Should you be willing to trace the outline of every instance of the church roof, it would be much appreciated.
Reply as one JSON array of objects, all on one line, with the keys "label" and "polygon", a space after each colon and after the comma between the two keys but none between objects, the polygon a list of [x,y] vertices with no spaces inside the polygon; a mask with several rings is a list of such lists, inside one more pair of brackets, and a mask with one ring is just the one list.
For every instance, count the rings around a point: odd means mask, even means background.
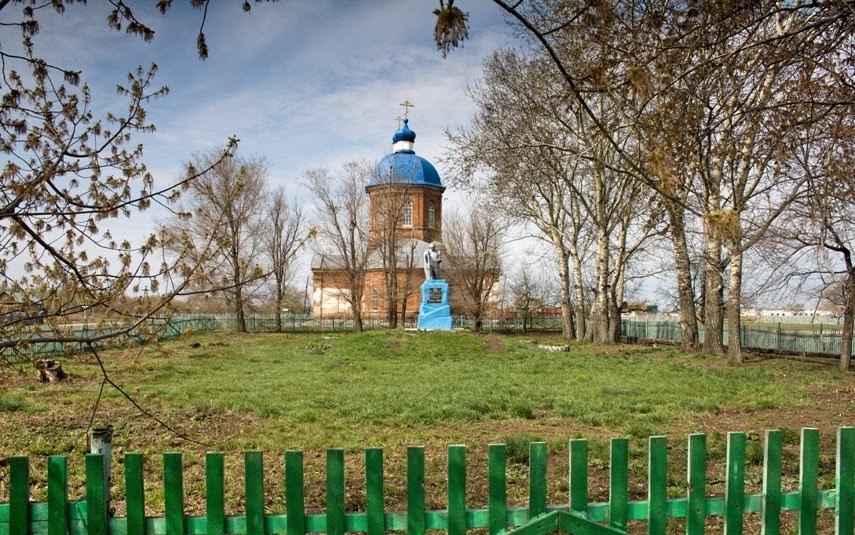
[{"label": "church roof", "polygon": [[416,135],[408,126],[408,119],[404,119],[404,125],[393,135],[393,152],[384,156],[377,165],[368,183],[367,188],[380,185],[400,184],[428,186],[445,189],[436,168],[427,160],[416,155],[413,147]]}]

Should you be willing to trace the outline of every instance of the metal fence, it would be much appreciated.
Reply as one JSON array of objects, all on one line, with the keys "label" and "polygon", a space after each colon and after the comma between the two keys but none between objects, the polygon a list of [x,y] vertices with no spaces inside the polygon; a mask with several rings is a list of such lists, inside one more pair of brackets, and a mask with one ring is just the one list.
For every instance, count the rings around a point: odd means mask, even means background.
[{"label": "metal fence", "polygon": [[[743,348],[781,353],[838,356],[841,350],[842,328],[820,326],[815,330],[781,328],[781,324],[774,326],[741,325],[740,336]],[[145,343],[154,337],[160,340],[170,339],[188,332],[231,331],[238,329],[235,315],[193,315],[176,317],[152,323],[145,328],[110,342],[112,346]],[[481,328],[483,332],[512,333],[562,332],[562,318],[553,314],[524,318],[481,318]],[[628,341],[678,343],[681,338],[681,329],[676,321],[644,321],[624,318],[621,323],[621,336]],[[331,317],[323,318],[306,315],[287,315],[282,318],[282,332],[349,332],[354,330],[353,319]],[[15,360],[16,355],[28,357],[84,351],[88,348],[83,343],[65,344],[51,342],[38,344],[22,344],[16,348],[8,348],[0,353],[0,359]],[[248,332],[277,332],[275,317],[271,315],[248,315],[245,319]],[[363,330],[375,330],[389,328],[385,317],[368,316],[363,319]],[[102,334],[109,331],[109,327],[100,327],[97,331],[94,326],[82,324],[73,326],[73,335],[84,337],[88,334]],[[459,315],[453,317],[454,328],[470,329],[474,328],[474,317]],[[417,329],[416,318],[399,319],[399,328]],[[699,336],[702,341],[704,334],[703,326],[699,326]],[[729,337],[726,329],[723,333],[725,345]]]}]

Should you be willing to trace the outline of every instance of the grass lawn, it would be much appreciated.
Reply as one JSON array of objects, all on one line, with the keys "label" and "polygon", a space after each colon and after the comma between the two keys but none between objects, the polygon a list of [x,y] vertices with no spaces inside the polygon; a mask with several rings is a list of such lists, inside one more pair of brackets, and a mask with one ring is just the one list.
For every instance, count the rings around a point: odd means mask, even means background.
[{"label": "grass lawn", "polygon": [[[508,443],[509,503],[526,503],[526,453],[529,440],[549,441],[549,503],[567,501],[567,439],[579,437],[589,438],[591,500],[607,500],[608,437],[631,437],[631,496],[642,500],[646,491],[646,438],[660,433],[669,436],[669,493],[673,498],[685,494],[685,445],[688,432],[708,433],[709,494],[722,495],[726,431],[748,431],[746,492],[759,492],[763,430],[782,428],[786,445],[784,486],[792,491],[798,476],[798,428],[819,427],[822,441],[821,486],[833,487],[835,427],[855,423],[855,376],[836,372],[833,361],[752,358],[741,368],[729,367],[723,358],[689,356],[669,347],[573,345],[570,352],[549,352],[537,348],[528,338],[487,335],[375,331],[361,334],[209,334],[188,336],[158,346],[106,352],[101,356],[110,374],[137,402],[192,442],[160,426],[108,387],[95,414],[95,425],[113,425],[115,451],[147,453],[147,506],[151,514],[162,512],[160,453],[184,451],[188,513],[204,514],[204,451],[217,450],[227,452],[227,511],[242,509],[242,450],[264,450],[268,511],[284,511],[282,454],[288,449],[305,449],[308,511],[324,510],[324,448],[339,447],[346,449],[349,511],[364,507],[364,447],[385,447],[387,510],[406,509],[406,445],[426,445],[428,508],[445,508],[445,446],[456,443],[468,445],[468,504],[472,507],[486,504],[486,444],[499,441]],[[81,356],[63,362],[71,380],[59,385],[39,385],[32,374],[0,376],[0,503],[8,501],[8,455],[32,455],[33,497],[45,499],[45,454],[69,454],[71,495],[82,498],[84,436],[100,386],[99,368],[91,356]],[[121,455],[115,456],[114,496],[123,496]]]}]

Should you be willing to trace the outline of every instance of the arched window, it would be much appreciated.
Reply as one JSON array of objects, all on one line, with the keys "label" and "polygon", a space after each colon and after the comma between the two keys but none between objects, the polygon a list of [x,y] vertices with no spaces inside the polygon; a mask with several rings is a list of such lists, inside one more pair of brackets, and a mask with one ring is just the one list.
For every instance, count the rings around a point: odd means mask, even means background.
[{"label": "arched window", "polygon": [[402,215],[401,219],[403,227],[412,227],[413,223],[413,204],[411,200],[407,198],[402,204]]},{"label": "arched window", "polygon": [[372,288],[370,294],[370,311],[375,312],[379,310],[379,293],[376,288]]},{"label": "arched window", "polygon": [[435,228],[435,211],[436,213],[435,203],[431,201],[428,205],[427,226],[430,230]]}]

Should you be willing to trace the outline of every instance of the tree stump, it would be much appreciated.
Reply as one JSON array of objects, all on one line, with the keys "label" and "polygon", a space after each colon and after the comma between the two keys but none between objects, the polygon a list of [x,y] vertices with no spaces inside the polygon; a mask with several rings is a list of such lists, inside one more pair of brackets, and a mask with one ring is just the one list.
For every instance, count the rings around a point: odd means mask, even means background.
[{"label": "tree stump", "polygon": [[58,362],[54,360],[42,358],[35,361],[35,366],[39,374],[39,381],[42,382],[57,383],[65,379],[67,375],[62,368],[62,365]]}]

